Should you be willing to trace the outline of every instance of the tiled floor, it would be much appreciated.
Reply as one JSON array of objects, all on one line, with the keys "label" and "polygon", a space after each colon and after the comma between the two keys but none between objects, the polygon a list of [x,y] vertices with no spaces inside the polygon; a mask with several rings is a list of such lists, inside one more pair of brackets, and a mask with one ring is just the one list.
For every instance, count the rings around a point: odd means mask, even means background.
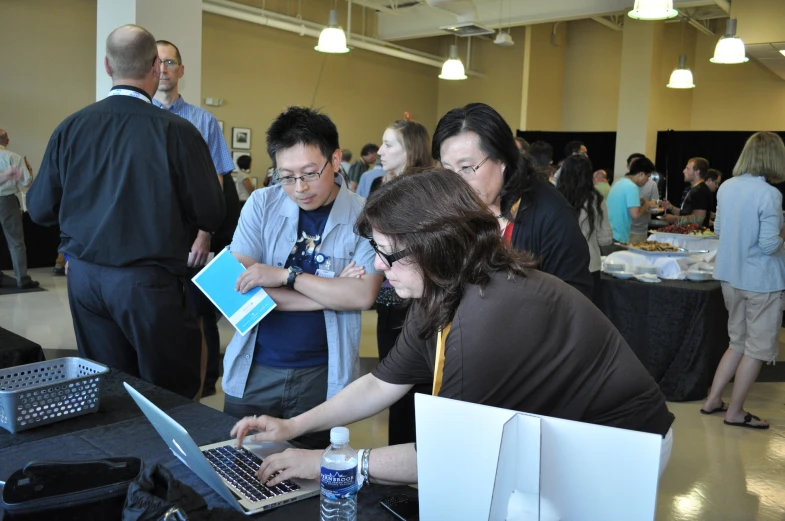
[{"label": "tiled floor", "polygon": [[[769,431],[757,431],[723,426],[722,416],[707,417],[698,413],[700,403],[670,403],[669,408],[677,417],[674,427],[674,448],[670,464],[662,478],[659,491],[656,520],[661,521],[684,521],[701,520],[718,521],[785,520],[785,383],[759,383],[754,386],[747,403],[748,409],[768,420],[772,426]],[[49,292],[0,296],[0,326],[38,342],[47,349],[75,350],[76,346],[67,300],[65,278],[52,276],[50,270],[32,270],[32,274]],[[356,447],[380,446],[386,444],[387,414],[383,413],[351,426],[352,445]],[[376,357],[375,338],[375,314],[367,311],[363,318],[361,356]],[[220,393],[202,401],[217,410],[222,408],[223,397]],[[226,346],[233,329],[223,320],[221,326],[222,344]]]}]

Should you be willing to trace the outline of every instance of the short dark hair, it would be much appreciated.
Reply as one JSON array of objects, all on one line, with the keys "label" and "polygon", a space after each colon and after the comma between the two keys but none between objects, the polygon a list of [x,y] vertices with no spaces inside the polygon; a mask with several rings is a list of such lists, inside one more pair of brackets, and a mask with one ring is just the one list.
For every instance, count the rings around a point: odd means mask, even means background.
[{"label": "short dark hair", "polygon": [[575,153],[580,152],[581,147],[586,146],[583,142],[575,140],[576,141],[571,141],[566,144],[564,150],[564,154],[566,158]]},{"label": "short dark hair", "polygon": [[705,177],[704,180],[712,180],[719,183],[722,179],[722,174],[719,170],[709,168],[711,169],[708,169]]},{"label": "short dark hair", "polygon": [[369,154],[374,154],[378,152],[379,147],[375,144],[373,144],[369,143],[369,144],[364,145],[361,150],[361,157],[363,157]]},{"label": "short dark hair", "polygon": [[709,161],[701,157],[695,157],[688,160],[688,163],[693,162],[693,170],[700,170],[700,177],[704,180],[709,168]]},{"label": "short dark hair", "polygon": [[297,145],[314,146],[318,147],[324,158],[330,159],[335,151],[340,149],[337,127],[328,116],[315,109],[303,107],[291,106],[278,115],[266,132],[267,144],[267,151],[274,165],[277,166],[276,159],[277,152],[288,149]]},{"label": "short dark hair", "polygon": [[532,188],[534,170],[528,154],[521,154],[515,144],[511,128],[496,110],[484,103],[470,103],[464,107],[451,110],[441,118],[437,125],[432,142],[432,157],[441,162],[441,147],[444,141],[463,132],[472,132],[478,135],[480,148],[490,159],[504,164],[503,184],[500,195],[501,199],[501,212],[509,219],[513,218],[510,211],[513,204]]},{"label": "short dark hair", "polygon": [[350,162],[353,156],[352,152],[351,151],[347,149],[343,149],[342,152],[342,161]]},{"label": "short dark hair", "polygon": [[106,39],[106,55],[112,79],[127,79],[142,80],[147,76],[155,63],[158,55],[154,37],[151,33],[142,27],[130,24],[117,28]]},{"label": "short dark hair", "polygon": [[178,64],[182,65],[182,61],[181,54],[178,47],[176,45],[169,41],[165,40],[157,40],[156,43],[158,45],[167,45],[172,46],[175,50],[176,53],[176,57]]},{"label": "short dark hair", "polygon": [[647,174],[651,174],[655,171],[655,167],[651,160],[644,156],[635,160],[633,164],[631,165],[629,174],[630,176],[635,175],[642,172]]},{"label": "short dark hair", "polygon": [[251,156],[247,155],[243,155],[237,158],[237,165],[239,169],[245,170],[249,170],[251,166],[251,162],[252,162]]},{"label": "short dark hair", "polygon": [[530,149],[530,145],[528,141],[522,137],[516,135],[515,140],[523,152],[527,151]]},{"label": "short dark hair", "polygon": [[627,158],[626,165],[630,165],[632,161],[640,158],[644,158],[645,156],[644,154],[640,153],[633,153]]},{"label": "short dark hair", "polygon": [[553,157],[553,146],[546,142],[537,140],[531,144],[528,150],[529,155],[532,157],[535,166],[542,167],[546,167],[552,163]]},{"label": "short dark hair", "polygon": [[[471,187],[460,175],[440,167],[431,167],[415,172],[407,172],[382,185],[371,194],[356,222],[356,233],[369,238],[374,231],[389,237],[395,250],[409,249],[411,259],[422,273],[424,285],[422,298],[414,301],[422,309],[425,319],[419,331],[420,338],[427,338],[451,322],[468,283],[482,287],[489,283],[493,272],[505,271],[511,276],[526,276],[526,269],[537,267],[529,254],[515,252],[500,238],[497,220]],[[408,262],[407,257],[396,262]]]}]

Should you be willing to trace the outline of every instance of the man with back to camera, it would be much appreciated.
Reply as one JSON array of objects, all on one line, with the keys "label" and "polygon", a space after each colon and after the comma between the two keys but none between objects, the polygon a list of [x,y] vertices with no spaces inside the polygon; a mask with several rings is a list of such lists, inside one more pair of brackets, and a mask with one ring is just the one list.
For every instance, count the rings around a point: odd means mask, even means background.
[{"label": "man with back to camera", "polygon": [[[183,77],[185,70],[179,48],[174,44],[165,40],[157,40],[157,45],[161,68],[159,85],[153,101],[154,105],[171,112],[191,122],[198,129],[208,146],[220,183],[223,188],[226,206],[226,216],[222,224],[212,237],[207,231],[193,229],[191,233],[193,240],[188,264],[190,269],[189,278],[193,277],[206,263],[210,252],[218,253],[229,244],[239,219],[240,209],[240,201],[238,192],[231,178],[224,182],[224,176],[231,174],[235,166],[221,129],[215,116],[201,107],[187,103],[179,93],[179,80]],[[202,397],[215,394],[215,386],[219,376],[220,362],[220,340],[217,321],[220,317],[219,312],[204,294],[191,282],[190,298],[202,334],[203,364],[205,373]]]},{"label": "man with back to camera", "polygon": [[[588,152],[587,148],[583,142],[577,140],[568,142],[565,146],[564,153],[564,157],[566,158],[573,155],[583,155],[588,157]],[[558,180],[561,173],[561,167],[559,167],[553,176],[552,181],[554,186],[558,184]]]},{"label": "man with back to camera", "polygon": [[[27,160],[19,155],[6,149],[10,141],[6,131],[0,128],[0,171],[6,171],[8,175],[0,176],[0,226],[5,236],[15,275],[17,287],[21,289],[32,289],[38,287],[39,283],[31,279],[27,272],[27,253],[24,239],[23,222],[19,200],[17,196],[21,189],[29,187],[32,180],[31,172]],[[0,285],[2,285],[2,276],[0,276]]]},{"label": "man with back to camera", "polygon": [[[373,266],[375,254],[368,240],[354,233],[354,223],[366,200],[342,186],[339,172],[341,157],[337,129],[328,116],[309,108],[291,107],[277,117],[267,131],[267,148],[276,170],[277,185],[254,191],[245,205],[230,248],[233,254],[247,269],[238,279],[237,289],[244,293],[256,286],[263,286],[277,304],[277,308],[244,337],[236,332],[225,353],[223,388],[225,392],[224,412],[237,417],[267,414],[290,418],[308,410],[336,394],[354,379],[360,340],[361,310],[370,308],[377,296],[383,277]],[[311,447],[324,449],[329,443],[329,432],[311,434],[300,441]],[[337,277],[352,262],[366,271],[360,278]]]},{"label": "man with back to camera", "polygon": [[370,143],[363,146],[361,153],[361,158],[352,165],[347,173],[349,182],[349,189],[354,192],[356,192],[362,174],[373,168],[373,167],[377,160],[378,146],[374,144]]},{"label": "man with back to camera", "polygon": [[620,242],[630,242],[630,231],[632,221],[648,212],[652,204],[640,196],[639,187],[644,186],[654,170],[654,164],[647,158],[643,157],[635,160],[632,164],[629,172],[621,179],[612,185],[606,203],[608,210],[609,218],[613,231],[613,239]]},{"label": "man with back to camera", "polygon": [[[629,242],[634,243],[645,242],[648,238],[648,229],[651,212],[647,211],[642,213],[639,217],[633,220],[631,225]],[[657,184],[649,176],[643,186],[639,187],[640,196],[643,200],[648,201],[650,208],[656,208],[660,199]],[[627,172],[629,172],[632,164],[638,159],[646,157],[640,153],[632,153],[627,160]]]},{"label": "man with back to camera", "polygon": [[189,248],[187,225],[210,231],[217,229],[224,217],[225,203],[207,145],[197,129],[185,119],[152,106],[152,97],[157,90],[161,66],[154,37],[142,27],[128,24],[113,31],[107,39],[104,65],[113,85],[108,97],[69,116],[57,128],[49,141],[38,177],[27,194],[28,211],[35,222],[47,226],[60,224],[62,252],[69,256],[68,294],[80,356],[90,358],[192,399],[200,391],[200,332],[187,304],[186,266]]},{"label": "man with back to camera", "polygon": [[662,200],[662,206],[673,215],[664,215],[662,219],[671,224],[683,225],[694,224],[705,227],[709,225],[712,201],[714,197],[710,189],[705,182],[709,169],[709,164],[707,160],[698,156],[689,160],[683,172],[685,180],[691,187],[681,204],[681,208],[676,208],[667,200]]}]

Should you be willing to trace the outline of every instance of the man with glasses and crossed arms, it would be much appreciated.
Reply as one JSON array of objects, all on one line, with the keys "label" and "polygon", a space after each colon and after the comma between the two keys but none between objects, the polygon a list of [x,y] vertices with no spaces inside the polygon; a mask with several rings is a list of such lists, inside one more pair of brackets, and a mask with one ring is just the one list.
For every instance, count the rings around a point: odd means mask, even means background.
[{"label": "man with glasses and crossed arms", "polygon": [[[361,326],[361,310],[371,308],[384,278],[373,266],[375,253],[369,241],[355,233],[354,224],[363,207],[365,199],[351,192],[338,174],[342,157],[335,125],[327,116],[309,108],[291,107],[278,116],[267,131],[267,149],[275,167],[277,185],[254,191],[244,206],[229,250],[247,269],[237,280],[236,289],[244,293],[257,286],[264,287],[278,306],[245,336],[235,334],[225,353],[223,389],[226,394],[223,412],[240,417],[266,414],[289,419],[320,404],[340,391],[356,377]],[[329,444],[329,432],[309,434],[298,441],[308,446],[323,449]]]},{"label": "man with glasses and crossed arms", "polygon": [[[189,121],[197,128],[206,142],[220,182],[223,187],[226,206],[226,216],[222,224],[212,237],[207,231],[193,229],[191,232],[192,244],[188,262],[189,274],[192,277],[205,265],[210,252],[218,252],[227,246],[239,219],[240,207],[239,197],[235,186],[231,178],[225,184],[222,176],[231,174],[234,169],[234,164],[223,134],[214,115],[199,106],[186,103],[179,91],[179,79],[183,77],[185,70],[179,48],[171,42],[164,40],[157,40],[157,45],[161,66],[159,86],[152,103]],[[203,363],[203,397],[215,394],[215,385],[219,376],[220,352],[220,340],[217,322],[220,316],[212,303],[191,283],[191,305],[197,317],[202,335]]]}]

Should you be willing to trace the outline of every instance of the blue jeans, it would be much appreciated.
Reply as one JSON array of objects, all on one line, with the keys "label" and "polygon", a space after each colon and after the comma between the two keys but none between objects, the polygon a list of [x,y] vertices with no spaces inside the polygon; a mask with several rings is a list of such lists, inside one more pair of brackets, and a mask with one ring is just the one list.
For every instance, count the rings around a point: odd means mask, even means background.
[{"label": "blue jeans", "polygon": [[[328,367],[326,365],[303,368],[277,368],[253,363],[249,374],[243,397],[239,398],[225,394],[224,413],[240,418],[255,415],[266,415],[278,418],[288,419],[303,413],[323,403],[327,394]],[[328,430],[304,435],[292,441],[307,448],[316,449],[326,449],[330,443]]]}]

